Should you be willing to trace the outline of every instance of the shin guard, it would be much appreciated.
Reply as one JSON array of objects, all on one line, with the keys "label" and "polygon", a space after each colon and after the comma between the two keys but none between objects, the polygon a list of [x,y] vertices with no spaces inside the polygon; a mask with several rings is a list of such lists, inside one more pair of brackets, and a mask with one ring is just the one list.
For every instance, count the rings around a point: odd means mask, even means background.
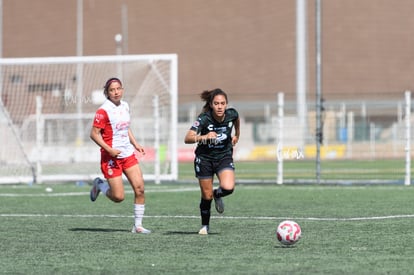
[{"label": "shin guard", "polygon": [[200,206],[200,212],[202,225],[209,225],[210,217],[210,212],[212,200],[206,200],[202,198],[201,197]]}]

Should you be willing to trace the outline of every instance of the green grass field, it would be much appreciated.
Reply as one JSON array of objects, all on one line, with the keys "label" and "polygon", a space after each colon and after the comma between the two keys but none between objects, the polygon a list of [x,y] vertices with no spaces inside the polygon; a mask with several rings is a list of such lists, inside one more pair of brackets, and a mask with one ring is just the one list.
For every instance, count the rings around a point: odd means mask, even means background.
[{"label": "green grass field", "polygon": [[[0,229],[1,233],[0,274],[237,274],[410,274],[414,265],[414,190],[411,186],[395,185],[357,186],[275,185],[238,185],[234,194],[225,198],[226,210],[222,216],[213,211],[210,235],[202,236],[197,234],[200,224],[198,205],[200,196],[197,184],[147,184],[146,216],[143,224],[154,232],[148,236],[129,233],[133,222],[132,209],[132,195],[128,187],[126,201],[116,204],[101,196],[94,204],[88,200],[89,186],[77,186],[73,184],[51,185],[53,192],[45,192],[47,185],[25,186],[0,186]],[[288,218],[297,221],[302,227],[302,239],[293,247],[286,247],[278,243],[275,234],[277,223]]]},{"label": "green grass field", "polygon": [[[384,159],[382,160],[321,160],[321,179],[327,181],[333,182],[346,181],[365,183],[380,181],[391,183],[404,183],[405,167],[404,160],[396,159]],[[277,161],[257,162],[236,162],[236,175],[239,180],[267,181],[271,181],[275,182],[277,177]],[[296,182],[303,183],[303,180],[315,180],[316,176],[316,164],[315,160],[291,160],[283,162],[284,174],[284,180],[287,182]],[[181,180],[194,180],[194,173],[192,167],[193,163],[182,163],[179,170]],[[410,169],[414,169],[414,164],[413,162]]]}]

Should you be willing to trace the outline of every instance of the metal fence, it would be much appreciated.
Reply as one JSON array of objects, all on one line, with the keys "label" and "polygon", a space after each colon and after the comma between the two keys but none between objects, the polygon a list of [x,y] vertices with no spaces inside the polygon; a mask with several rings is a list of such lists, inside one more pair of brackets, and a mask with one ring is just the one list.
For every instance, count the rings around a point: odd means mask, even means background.
[{"label": "metal fence", "polygon": [[[239,178],[247,180],[276,182],[281,183],[314,183],[318,182],[315,177],[317,167],[315,163],[319,160],[321,164],[321,183],[369,183],[384,183],[409,184],[411,171],[411,150],[410,146],[412,134],[410,109],[411,111],[410,92],[408,98],[401,91],[401,97],[390,100],[348,100],[324,101],[322,115],[322,136],[319,153],[316,144],[316,119],[315,104],[309,102],[306,107],[306,122],[304,126],[300,127],[300,120],[296,113],[296,102],[290,101],[283,102],[283,110],[275,98],[275,102],[236,102],[232,104],[240,113],[242,120],[242,130],[241,139],[235,150],[234,157],[237,162],[252,163],[260,164],[243,165],[242,171],[238,171]],[[180,122],[179,131],[183,132],[190,126],[189,122],[194,119],[201,107],[198,103],[185,105],[180,108]],[[181,145],[179,155],[188,157],[189,153],[183,154],[184,150],[192,150],[185,146]],[[182,157],[182,163],[191,159]],[[182,145],[182,140],[177,143]]]}]

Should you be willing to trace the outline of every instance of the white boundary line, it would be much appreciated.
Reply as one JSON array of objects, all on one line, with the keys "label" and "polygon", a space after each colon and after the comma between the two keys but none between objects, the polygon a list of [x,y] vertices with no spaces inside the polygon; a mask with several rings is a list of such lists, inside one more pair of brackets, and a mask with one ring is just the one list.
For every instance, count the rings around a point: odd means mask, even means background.
[{"label": "white boundary line", "polygon": [[[55,197],[76,196],[89,196],[89,192],[73,192],[57,193],[53,193],[53,190],[52,192],[42,193],[29,193],[25,194],[17,193],[0,193],[0,197]],[[195,188],[188,188],[166,189],[153,189],[145,190],[146,193],[157,193],[162,192],[167,193],[171,192],[173,193],[178,192],[199,191],[199,187]],[[125,194],[133,194],[133,190],[127,190],[126,189]]]},{"label": "white boundary line", "polygon": [[[211,216],[212,219],[245,220],[285,220],[320,221],[365,221],[380,220],[395,219],[414,218],[414,214],[403,214],[399,215],[378,216],[368,217],[351,217],[347,218],[327,217],[262,217],[240,216]],[[0,217],[13,217],[18,218],[22,217],[26,218],[31,217],[37,217],[41,218],[48,217],[71,218],[133,218],[133,216],[123,215],[84,215],[62,214],[12,214],[2,213]],[[52,193],[23,194],[13,193],[0,193],[0,197],[53,197],[76,196],[85,196],[89,195],[89,192],[78,192]],[[163,189],[164,188],[156,189],[150,189],[146,190],[147,193],[168,192],[181,192],[198,191],[200,187],[187,187],[185,188]],[[171,215],[165,215],[161,216],[155,215],[153,216],[145,216],[146,218],[171,219],[199,219],[199,216]],[[253,189],[264,188],[259,186],[242,186],[246,189]],[[133,191],[128,190],[124,192],[132,195]]]},{"label": "white boundary line", "polygon": [[[73,192],[57,193],[44,191],[44,193],[28,193],[24,194],[20,193],[0,193],[0,197],[53,197],[76,196],[88,196],[90,192]],[[345,186],[347,187],[339,186],[285,186],[282,188],[293,188],[296,190],[313,190],[311,191],[329,190],[341,188],[345,188],[348,190],[353,190],[373,188],[372,186]],[[193,187],[163,188],[146,188],[145,191],[147,193],[154,193],[163,192],[167,193],[184,192],[191,192],[200,190],[198,186],[197,187]],[[375,186],[376,189],[389,190],[398,190],[406,192],[409,187],[403,186],[397,186],[391,185],[389,186]],[[245,185],[247,186],[239,186],[235,188],[242,188],[245,190],[255,190],[268,188],[270,186],[266,186],[261,185],[255,186]],[[132,190],[125,190],[125,194],[133,194]],[[282,186],[275,186],[276,189]],[[41,192],[41,190],[37,189],[37,192]]]},{"label": "white boundary line", "polygon": [[[238,216],[212,216],[211,219],[243,220],[291,220],[314,221],[344,221],[342,222],[351,221],[365,221],[380,220],[395,219],[414,218],[414,214],[408,214],[406,215],[396,215],[382,216],[364,217],[336,218],[300,217],[266,217]],[[25,213],[17,214],[8,214],[2,213],[0,217],[29,218],[35,217],[44,218],[54,217],[59,218],[133,218],[133,215],[85,215],[63,214],[23,214]],[[199,219],[199,216],[173,215],[146,215],[145,218],[164,219]]]}]

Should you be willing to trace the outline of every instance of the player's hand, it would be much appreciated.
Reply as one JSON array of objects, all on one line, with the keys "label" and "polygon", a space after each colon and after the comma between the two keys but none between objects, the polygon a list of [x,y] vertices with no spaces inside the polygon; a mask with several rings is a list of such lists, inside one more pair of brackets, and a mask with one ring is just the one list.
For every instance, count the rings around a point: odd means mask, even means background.
[{"label": "player's hand", "polygon": [[206,136],[206,140],[207,139],[213,140],[217,138],[217,133],[212,131],[213,132],[209,132]]},{"label": "player's hand", "polygon": [[136,145],[135,148],[137,151],[138,152],[142,154],[143,155],[145,155],[145,152],[144,147],[143,147],[140,145]]},{"label": "player's hand", "polygon": [[239,139],[237,136],[233,136],[232,139],[232,145],[234,146],[238,143]]},{"label": "player's hand", "polygon": [[112,157],[116,158],[117,157],[118,157],[121,152],[121,151],[117,149],[111,148],[109,152],[108,152],[111,156]]}]

